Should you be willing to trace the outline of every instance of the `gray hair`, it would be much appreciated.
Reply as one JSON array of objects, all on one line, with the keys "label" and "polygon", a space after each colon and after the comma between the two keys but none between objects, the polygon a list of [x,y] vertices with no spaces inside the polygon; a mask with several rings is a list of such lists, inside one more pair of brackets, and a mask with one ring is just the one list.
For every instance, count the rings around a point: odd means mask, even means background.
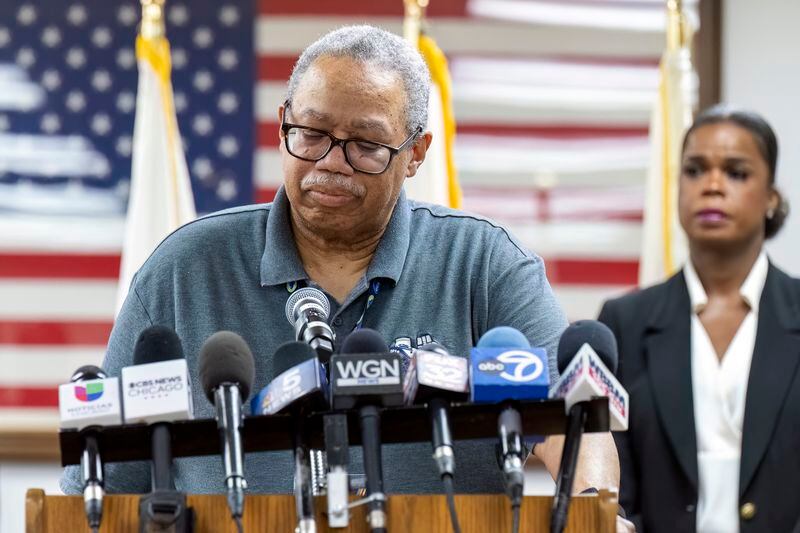
[{"label": "gray hair", "polygon": [[427,121],[427,112],[430,83],[430,73],[420,53],[401,37],[377,27],[366,25],[344,26],[326,34],[305,49],[295,65],[288,83],[287,99],[291,100],[296,92],[302,78],[313,63],[322,56],[347,57],[376,66],[388,72],[395,73],[402,82],[407,95],[406,110],[406,130],[409,135],[419,128],[425,128]]}]

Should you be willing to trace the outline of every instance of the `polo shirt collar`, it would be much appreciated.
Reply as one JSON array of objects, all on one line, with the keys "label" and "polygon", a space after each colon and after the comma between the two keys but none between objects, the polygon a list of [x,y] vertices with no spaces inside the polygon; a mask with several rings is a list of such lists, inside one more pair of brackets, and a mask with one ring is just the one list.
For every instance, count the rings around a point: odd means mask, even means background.
[{"label": "polo shirt collar", "polygon": [[299,256],[294,239],[290,221],[290,205],[283,186],[280,186],[272,203],[266,225],[266,231],[265,248],[262,256],[260,268],[261,286],[270,286],[283,284],[308,278]]},{"label": "polo shirt collar", "polygon": [[367,270],[367,280],[371,281],[379,278],[390,279],[396,285],[400,278],[407,255],[410,243],[411,210],[406,197],[405,191],[402,189],[390,220]]},{"label": "polo shirt collar", "polygon": [[[271,206],[267,220],[265,246],[260,265],[261,286],[278,285],[300,280],[308,279],[297,250],[290,222],[290,205],[283,186],[281,185]],[[379,243],[374,256],[367,270],[367,280],[371,281],[377,278],[391,279],[395,285],[400,279],[410,242],[411,211],[404,192],[402,190],[388,225]]]}]

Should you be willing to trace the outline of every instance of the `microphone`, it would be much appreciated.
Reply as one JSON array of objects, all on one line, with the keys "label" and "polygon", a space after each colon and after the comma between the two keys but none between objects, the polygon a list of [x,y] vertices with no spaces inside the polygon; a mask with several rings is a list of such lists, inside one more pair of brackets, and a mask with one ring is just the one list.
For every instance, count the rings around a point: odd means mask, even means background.
[{"label": "microphone", "polygon": [[449,423],[449,407],[452,402],[463,402],[469,400],[469,364],[467,358],[450,355],[441,345],[431,343],[417,349],[405,375],[404,388],[405,403],[409,405],[420,404],[428,404],[433,430],[432,434],[433,456],[441,476],[453,476],[455,468],[454,451]]},{"label": "microphone", "polygon": [[551,390],[551,397],[564,399],[566,411],[568,415],[566,434],[551,515],[551,532],[561,533],[566,525],[570,500],[583,430],[588,412],[586,402],[592,398],[604,396],[608,398],[610,430],[626,430],[628,426],[628,394],[613,375],[618,362],[617,343],[612,331],[603,323],[593,320],[583,320],[571,324],[563,333],[559,342],[557,359],[561,377]]},{"label": "microphone", "polygon": [[387,526],[383,485],[379,407],[399,406],[403,404],[400,355],[390,352],[382,337],[374,330],[363,328],[353,332],[345,339],[340,353],[331,357],[331,369],[332,401],[334,409],[346,409],[359,408],[363,448],[364,465],[369,511],[367,516],[371,533],[385,533]]},{"label": "microphone", "polygon": [[152,493],[140,499],[140,530],[145,531],[154,526],[159,527],[175,526],[176,531],[190,531],[193,523],[193,512],[186,504],[186,495],[175,490],[171,469],[172,463],[170,421],[193,419],[193,406],[190,385],[190,378],[180,339],[172,329],[162,326],[151,326],[140,333],[134,348],[134,366],[122,367],[121,378],[123,394],[123,406],[126,423],[150,423],[152,463],[151,467]]},{"label": "microphone", "polygon": [[445,487],[452,526],[455,533],[461,533],[455,509],[453,480],[455,468],[455,457],[449,422],[449,409],[451,402],[460,402],[467,401],[469,397],[469,364],[466,358],[450,355],[445,348],[436,343],[429,343],[417,349],[406,373],[404,385],[404,396],[407,404],[427,404],[433,428],[432,435],[433,457]]},{"label": "microphone", "polygon": [[324,364],[328,362],[333,352],[335,336],[327,322],[330,311],[330,304],[325,294],[320,290],[310,287],[306,287],[294,291],[287,300],[285,310],[287,319],[294,328],[296,340],[307,344],[316,351],[320,361]]},{"label": "microphone", "polygon": [[117,377],[109,378],[103,370],[93,365],[79,367],[72,375],[69,384],[59,385],[60,427],[83,430],[84,449],[81,458],[81,469],[84,487],[84,505],[89,527],[95,532],[99,529],[102,519],[104,488],[104,477],[103,466],[99,449],[97,431],[92,427],[106,425],[122,424],[122,407],[119,394],[119,381]]},{"label": "microphone", "polygon": [[247,487],[244,471],[241,432],[244,424],[242,406],[248,397],[255,377],[255,363],[253,355],[246,342],[238,334],[228,331],[220,331],[208,338],[201,348],[199,358],[199,376],[206,398],[215,406],[217,423],[220,435],[228,505],[233,519],[237,522],[237,527],[243,515],[244,501],[244,491]]},{"label": "microphone", "polygon": [[512,400],[531,400],[546,399],[549,382],[548,364],[545,349],[531,348],[528,339],[516,329],[504,326],[491,329],[483,335],[471,353],[471,390],[473,403],[502,403],[502,410],[498,418],[498,432],[500,440],[498,451],[498,460],[504,475],[507,493],[511,501],[514,516],[515,530],[518,526],[519,513],[524,487],[524,464],[527,457],[527,451],[523,443],[523,432],[521,418]]},{"label": "microphone", "polygon": [[292,414],[295,464],[295,474],[294,485],[298,525],[296,529],[297,533],[316,533],[316,524],[314,510],[312,474],[309,449],[306,440],[305,419],[313,411],[328,410],[328,385],[324,369],[318,360],[317,353],[307,344],[297,341],[282,344],[277,350],[273,358],[277,376],[260,394],[260,413],[269,415],[281,412]]},{"label": "microphone", "polygon": [[327,492],[328,522],[329,528],[343,528],[349,526],[349,509],[348,505],[349,483],[348,479],[349,445],[347,415],[343,413],[330,413],[323,416],[324,436],[326,449],[325,454],[327,462],[326,486]]}]

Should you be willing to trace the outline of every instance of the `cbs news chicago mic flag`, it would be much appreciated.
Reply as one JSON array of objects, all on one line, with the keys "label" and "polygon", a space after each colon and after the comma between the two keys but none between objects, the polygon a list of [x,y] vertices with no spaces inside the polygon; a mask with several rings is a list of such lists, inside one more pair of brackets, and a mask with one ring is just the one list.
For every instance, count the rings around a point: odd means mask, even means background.
[{"label": "cbs news chicago mic flag", "polygon": [[693,108],[697,99],[697,77],[692,67],[690,48],[691,32],[681,8],[681,1],[667,0],[667,46],[660,63],[660,80],[657,100],[651,118],[650,132],[651,160],[647,177],[644,215],[642,251],[639,270],[639,285],[643,287],[663,281],[680,269],[689,256],[686,237],[679,223],[677,203],[682,139],[693,119]]},{"label": "cbs news chicago mic flag", "polygon": [[429,69],[432,81],[428,107],[428,122],[427,129],[432,132],[433,138],[424,162],[419,168],[415,176],[405,182],[405,188],[409,198],[442,205],[453,208],[460,208],[462,204],[462,193],[457,177],[457,172],[454,158],[455,122],[452,103],[452,89],[451,80],[445,55],[433,39],[422,32],[423,15],[427,0],[405,0],[404,37],[411,43],[417,46]]},{"label": "cbs news chicago mic flag", "polygon": [[141,30],[136,41],[136,55],[138,62],[139,74],[133,142],[131,184],[121,263],[116,310],[118,312],[126,296],[133,276],[164,237],[180,226],[196,218],[196,214],[187,165],[183,151],[173,100],[169,43],[165,35],[163,12],[164,0],[142,0],[143,16]]}]

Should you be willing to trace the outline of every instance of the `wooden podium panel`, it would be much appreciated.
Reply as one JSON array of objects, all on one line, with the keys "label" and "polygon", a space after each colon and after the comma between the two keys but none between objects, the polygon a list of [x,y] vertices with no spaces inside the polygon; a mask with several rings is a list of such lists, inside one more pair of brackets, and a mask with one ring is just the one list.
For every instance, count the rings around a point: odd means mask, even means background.
[{"label": "wooden podium panel", "polygon": [[[56,533],[89,531],[84,513],[82,496],[47,495],[40,489],[29,489],[26,496],[26,533]],[[452,533],[445,497],[441,495],[393,495],[388,498],[388,533]],[[455,499],[458,516],[463,533],[503,533],[511,530],[511,516],[509,500],[504,495],[457,495]],[[245,533],[293,533],[296,524],[294,495],[248,495],[245,504],[244,529]],[[617,498],[615,493],[602,491],[597,495],[575,496],[571,503],[567,533],[614,533],[616,529]],[[196,513],[195,533],[236,533],[236,527],[231,520],[224,495],[188,495],[188,501]],[[104,509],[101,533],[138,533],[138,495],[107,495],[104,500]],[[521,509],[521,533],[547,533],[552,497],[538,497],[526,496]],[[352,509],[349,528],[329,529],[323,513],[326,503],[324,498],[316,498],[318,532],[365,533],[369,531],[366,522],[366,507]]]}]

